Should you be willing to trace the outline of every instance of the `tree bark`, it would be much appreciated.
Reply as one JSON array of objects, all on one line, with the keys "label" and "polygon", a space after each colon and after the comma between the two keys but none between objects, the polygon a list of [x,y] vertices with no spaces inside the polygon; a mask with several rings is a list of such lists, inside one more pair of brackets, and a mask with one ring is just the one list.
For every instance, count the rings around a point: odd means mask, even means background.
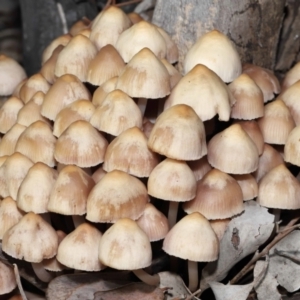
[{"label": "tree bark", "polygon": [[216,29],[222,32],[230,38],[236,46],[242,61],[256,64],[270,69],[274,69],[276,60],[277,46],[284,15],[285,0],[276,0],[272,1],[268,0],[157,0],[152,22],[165,29],[171,36],[179,47],[179,69],[182,70],[182,64],[185,55],[189,49],[201,35],[211,30]]}]

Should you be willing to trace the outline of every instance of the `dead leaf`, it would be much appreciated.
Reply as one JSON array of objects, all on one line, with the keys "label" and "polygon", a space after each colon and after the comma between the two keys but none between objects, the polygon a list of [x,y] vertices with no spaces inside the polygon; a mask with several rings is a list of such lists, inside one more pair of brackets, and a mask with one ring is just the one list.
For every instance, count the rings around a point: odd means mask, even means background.
[{"label": "dead leaf", "polygon": [[136,283],[132,283],[122,287],[112,290],[103,292],[99,292],[95,293],[95,300],[164,300],[164,291],[157,287],[151,286],[141,282]]},{"label": "dead leaf", "polygon": [[260,206],[254,201],[248,201],[244,204],[245,210],[241,215],[236,217],[231,220],[223,237],[220,243],[220,252],[218,260],[214,262],[208,263],[202,272],[202,277],[200,287],[203,291],[209,287],[209,282],[217,281],[218,282],[224,279],[231,268],[239,261],[248,255],[255,252],[261,244],[262,245],[270,236],[274,227],[274,215],[270,214],[267,209]]},{"label": "dead leaf", "polygon": [[[168,291],[165,296],[165,300],[172,300],[175,298],[181,299],[185,299],[191,295],[193,294],[190,291],[186,286],[182,279],[179,275],[166,271],[167,272],[162,272],[158,273],[158,274],[160,278],[160,288],[169,288]],[[195,296],[191,299],[196,299],[201,300]]]},{"label": "dead leaf", "polygon": [[234,299],[245,300],[247,299],[249,294],[253,287],[253,283],[245,285],[225,285],[221,283],[217,282],[210,282],[209,284],[216,298],[216,300],[230,300]]},{"label": "dead leaf", "polygon": [[278,292],[277,287],[278,284],[277,281],[273,275],[271,275],[267,268],[264,273],[262,277],[261,274],[263,270],[264,272],[265,266],[265,262],[263,261],[257,261],[257,262],[254,269],[254,281],[257,281],[257,284],[253,285],[256,291],[258,300],[280,300],[282,295]]},{"label": "dead leaf", "polygon": [[117,273],[86,273],[63,275],[56,278],[52,280],[49,284],[46,294],[46,298],[49,300],[79,300],[77,299],[93,300],[96,292],[112,290],[120,287],[130,283],[127,279],[125,275],[129,273],[123,273],[124,280],[113,280],[113,278],[120,278],[121,271]]}]

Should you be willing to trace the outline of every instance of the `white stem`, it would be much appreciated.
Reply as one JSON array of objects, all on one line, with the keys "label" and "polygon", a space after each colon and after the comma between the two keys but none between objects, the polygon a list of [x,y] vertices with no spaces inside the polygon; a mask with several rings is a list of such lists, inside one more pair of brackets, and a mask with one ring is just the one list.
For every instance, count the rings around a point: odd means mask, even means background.
[{"label": "white stem", "polygon": [[198,282],[198,264],[197,262],[188,260],[188,269],[189,285],[189,289],[192,293],[196,291],[197,290]]},{"label": "white stem", "polygon": [[275,220],[274,221],[275,223],[280,221],[281,211],[281,209],[273,209],[272,212],[275,216]]},{"label": "white stem", "polygon": [[144,116],[147,104],[147,101],[149,101],[145,98],[139,98],[138,100],[138,104],[137,102],[139,108],[140,108],[142,115]]},{"label": "white stem", "polygon": [[179,202],[171,201],[170,200],[169,206],[168,217],[169,225],[170,229],[176,224]]},{"label": "white stem", "polygon": [[158,275],[157,274],[153,275],[153,276],[149,274],[142,269],[137,269],[139,270],[133,270],[133,272],[140,280],[149,285],[158,286],[160,283],[160,279]]},{"label": "white stem", "polygon": [[39,279],[44,282],[50,282],[54,277],[53,275],[45,270],[42,264],[43,263],[32,263],[32,267],[34,271],[34,272]]},{"label": "white stem", "polygon": [[86,222],[85,218],[83,217],[85,216],[73,215],[72,214],[72,218],[74,225],[75,229],[76,228],[80,225]]}]

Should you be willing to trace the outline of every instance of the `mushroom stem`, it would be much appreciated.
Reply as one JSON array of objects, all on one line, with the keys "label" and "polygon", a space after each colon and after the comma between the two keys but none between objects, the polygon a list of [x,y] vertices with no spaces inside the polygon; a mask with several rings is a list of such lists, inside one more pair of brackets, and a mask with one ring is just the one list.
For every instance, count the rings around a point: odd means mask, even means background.
[{"label": "mushroom stem", "polygon": [[139,270],[133,270],[133,272],[140,280],[149,285],[158,286],[160,283],[160,279],[158,275],[157,274],[153,275],[151,275],[146,272],[142,269],[137,269]]},{"label": "mushroom stem", "polygon": [[145,98],[139,98],[138,101],[137,106],[138,104],[139,109],[140,109],[143,116],[144,116],[147,104],[147,101],[149,101]]},{"label": "mushroom stem", "polygon": [[170,201],[169,205],[168,218],[170,230],[176,223],[178,210],[179,202]]},{"label": "mushroom stem", "polygon": [[197,262],[188,260],[188,270],[189,286],[188,286],[190,291],[193,292],[194,292],[197,290],[198,282],[198,264]]},{"label": "mushroom stem", "polygon": [[275,217],[274,221],[275,223],[280,221],[281,209],[272,209],[272,215],[273,213]]},{"label": "mushroom stem", "polygon": [[84,223],[85,223],[85,218],[83,216],[77,215],[72,215],[72,219],[74,224],[75,229],[76,228],[80,225]]},{"label": "mushroom stem", "polygon": [[54,277],[53,275],[45,270],[42,264],[43,263],[31,263],[33,270],[36,275],[41,281],[46,282],[46,283],[51,281]]}]

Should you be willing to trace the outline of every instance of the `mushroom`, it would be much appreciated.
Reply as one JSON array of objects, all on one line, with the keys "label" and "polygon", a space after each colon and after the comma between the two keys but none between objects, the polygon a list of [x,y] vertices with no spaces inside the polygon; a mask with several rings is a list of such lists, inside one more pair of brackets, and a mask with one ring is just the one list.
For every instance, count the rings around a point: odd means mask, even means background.
[{"label": "mushroom", "polygon": [[15,275],[13,270],[12,267],[5,263],[1,261],[0,262],[0,295],[3,295],[9,293],[16,288],[17,284]]},{"label": "mushroom", "polygon": [[284,161],[289,162],[294,165],[300,166],[300,154],[299,156],[300,150],[300,142],[299,144],[300,138],[300,126],[298,125],[291,131],[286,141],[284,148]]},{"label": "mushroom", "polygon": [[297,62],[285,75],[285,76],[281,85],[282,87],[281,93],[282,92],[283,92],[299,80],[300,80],[299,71],[300,73],[300,62]]},{"label": "mushroom", "polygon": [[160,281],[158,275],[152,276],[147,273],[142,269],[150,266],[152,258],[152,253],[150,241],[146,234],[138,225],[135,221],[127,218],[122,218],[110,227],[103,235],[99,243],[99,258],[100,262],[110,267],[120,270],[132,270],[133,272],[139,279],[148,284],[157,286]]},{"label": "mushroom", "polygon": [[224,235],[229,223],[231,219],[217,219],[215,220],[210,220],[210,224],[212,228],[216,234],[219,240],[220,241],[221,241]]},{"label": "mushroom", "polygon": [[256,198],[258,194],[258,185],[256,180],[253,175],[249,174],[245,174],[241,175],[232,175],[232,176],[237,182],[241,188],[243,196],[243,200],[246,201]]},{"label": "mushroom", "polygon": [[102,104],[102,103],[108,94],[109,93],[116,89],[116,85],[119,77],[117,76],[108,80],[96,89],[93,95],[92,102],[96,107]]},{"label": "mushroom", "polygon": [[73,36],[77,35],[81,31],[84,29],[89,28],[91,24],[91,22],[87,17],[83,17],[73,24],[69,30],[69,34]]},{"label": "mushroom", "polygon": [[193,172],[196,179],[196,181],[197,181],[201,180],[206,173],[212,169],[210,165],[207,160],[207,156],[203,156],[203,157],[197,160],[192,161],[188,161],[187,163]]}]

